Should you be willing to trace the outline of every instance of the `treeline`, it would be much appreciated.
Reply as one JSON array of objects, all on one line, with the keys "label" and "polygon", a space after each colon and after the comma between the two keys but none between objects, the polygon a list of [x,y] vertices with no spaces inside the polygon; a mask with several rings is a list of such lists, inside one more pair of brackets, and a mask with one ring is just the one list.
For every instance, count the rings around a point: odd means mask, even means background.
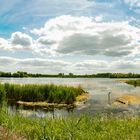
[{"label": "treeline", "polygon": [[104,73],[90,74],[76,75],[72,73],[66,74],[62,73],[54,74],[40,74],[38,73],[34,74],[21,71],[18,71],[14,73],[8,72],[0,72],[0,77],[20,77],[18,78],[22,77],[20,78],[25,77],[51,77],[66,78],[140,78],[140,74],[132,73]]}]

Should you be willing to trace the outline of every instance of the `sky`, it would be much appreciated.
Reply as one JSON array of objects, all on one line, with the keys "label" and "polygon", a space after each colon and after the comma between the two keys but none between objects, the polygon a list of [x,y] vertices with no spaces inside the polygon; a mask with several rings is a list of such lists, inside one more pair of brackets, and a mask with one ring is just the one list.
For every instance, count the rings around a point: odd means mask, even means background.
[{"label": "sky", "polygon": [[13,1],[5,0],[0,0],[0,71],[14,72],[17,71],[24,71],[34,73],[44,73],[53,74],[62,73],[69,74],[67,73],[82,74],[89,74],[105,72],[118,72],[127,73],[129,72],[140,73],[140,0],[60,0],[11,0]]}]

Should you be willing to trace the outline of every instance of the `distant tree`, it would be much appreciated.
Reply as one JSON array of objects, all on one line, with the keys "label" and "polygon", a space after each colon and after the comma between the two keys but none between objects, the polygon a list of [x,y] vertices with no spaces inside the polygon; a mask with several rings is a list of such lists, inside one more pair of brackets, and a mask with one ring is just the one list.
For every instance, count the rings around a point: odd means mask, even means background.
[{"label": "distant tree", "polygon": [[59,73],[58,75],[59,77],[63,77],[64,75],[64,73]]},{"label": "distant tree", "polygon": [[11,76],[16,77],[20,77],[20,73],[13,73],[13,75]]},{"label": "distant tree", "polygon": [[72,77],[75,75],[73,73],[69,73],[69,76]]}]

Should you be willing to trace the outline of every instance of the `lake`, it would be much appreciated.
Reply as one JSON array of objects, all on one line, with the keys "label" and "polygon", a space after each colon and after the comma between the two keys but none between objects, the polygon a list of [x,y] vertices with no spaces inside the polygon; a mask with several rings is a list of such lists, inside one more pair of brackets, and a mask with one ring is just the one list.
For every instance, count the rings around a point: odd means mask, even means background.
[{"label": "lake", "polygon": [[[124,80],[122,79],[118,79],[100,78],[0,78],[0,81],[4,83],[8,83],[25,84],[48,84],[65,85],[76,86],[81,85],[81,87],[91,95],[87,102],[82,104],[76,108],[72,110],[68,110],[62,109],[61,110],[55,109],[51,111],[45,110],[45,108],[43,109],[35,109],[34,111],[28,108],[28,112],[26,108],[22,108],[18,111],[29,116],[56,116],[67,116],[71,114],[75,114],[88,113],[93,115],[99,112],[107,113],[108,112],[118,113],[123,112],[128,112],[140,114],[140,106],[128,106],[112,107],[108,105],[108,93],[111,92],[111,102],[112,102],[118,97],[125,94],[136,95],[140,95],[140,87],[135,87],[131,85],[129,85],[125,83],[117,82],[120,80]],[[15,110],[17,111],[14,106],[9,106],[9,110]]]}]

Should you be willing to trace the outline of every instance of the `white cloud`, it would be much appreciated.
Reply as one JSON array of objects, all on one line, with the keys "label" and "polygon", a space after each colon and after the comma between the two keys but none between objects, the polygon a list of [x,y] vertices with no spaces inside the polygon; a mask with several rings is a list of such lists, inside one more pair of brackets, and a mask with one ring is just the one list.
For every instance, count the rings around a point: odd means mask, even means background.
[{"label": "white cloud", "polygon": [[72,63],[74,64],[71,66],[71,69],[73,72],[83,74],[84,72],[84,74],[88,73],[92,74],[95,73],[109,70],[110,66],[110,65],[107,61],[101,60],[86,60],[82,62],[77,63],[79,62]]},{"label": "white cloud", "polygon": [[[100,22],[101,19],[92,18],[88,17],[75,17],[66,15],[64,16],[58,17],[50,20],[46,22],[45,26],[39,29],[33,29],[31,32],[37,35],[35,40],[30,35],[20,32],[12,33],[9,39],[0,38],[0,49],[8,51],[29,51],[30,53],[34,53],[45,56],[46,58],[24,58],[22,59],[10,57],[0,57],[0,69],[4,71],[14,71],[21,70],[30,72],[47,73],[57,73],[62,72],[67,73],[71,72],[79,74],[91,73],[108,72],[138,72],[140,68],[140,61],[135,57],[140,55],[140,29],[132,26],[127,22]],[[85,57],[84,61],[80,62],[81,55]],[[54,56],[54,59],[45,59],[50,56]],[[65,55],[69,55],[65,60]],[[60,61],[55,59],[62,59]],[[100,57],[100,60],[96,60]],[[131,55],[132,61],[130,58]],[[120,57],[120,60],[117,59]],[[98,57],[94,56],[97,55]]]},{"label": "white cloud", "polygon": [[0,48],[4,50],[11,51],[27,50],[31,50],[33,51],[35,49],[35,45],[33,41],[32,37],[31,37],[28,35],[24,33],[20,32],[15,32],[11,34],[11,38],[9,39],[0,38]]},{"label": "white cloud", "polygon": [[10,49],[10,44],[9,46],[8,41],[3,38],[0,38],[0,49],[6,50]]},{"label": "white cloud", "polygon": [[132,54],[134,55],[137,49],[140,45],[139,43],[140,37],[140,29],[132,26],[127,22],[96,22],[96,18],[98,17],[93,18],[89,17],[74,17],[69,15],[65,15],[63,16],[57,17],[46,22],[46,23],[43,28],[37,29],[33,29],[31,32],[39,36],[37,42],[42,46],[44,50],[49,48],[51,52],[55,53],[56,55],[60,54],[62,55],[69,54],[90,55],[100,55],[120,57],[121,56],[127,56]]},{"label": "white cloud", "polygon": [[24,49],[31,49],[32,45],[33,45],[33,41],[31,37],[28,35],[24,33],[20,32],[14,32],[13,34],[12,32],[11,39],[9,41],[11,44],[11,46],[12,44],[14,49],[14,46],[19,46]]},{"label": "white cloud", "polygon": [[97,60],[86,60],[82,62],[70,62],[59,60],[48,59],[34,58],[26,58],[22,59],[10,57],[0,57],[0,67],[1,71],[10,71],[12,72],[20,70],[29,72],[38,73],[50,73],[52,74],[61,72],[66,73],[72,72],[76,74],[90,74],[102,72],[139,72],[140,66],[140,60],[123,60],[125,59],[113,61]]},{"label": "white cloud", "polygon": [[12,65],[16,64],[17,60],[16,58],[6,57],[0,57],[0,66],[3,67],[8,66],[8,67]]},{"label": "white cloud", "polygon": [[89,60],[78,63],[75,63],[73,64],[71,70],[72,68],[73,72],[77,73],[77,72],[81,74],[86,73],[84,74],[89,73],[91,73],[89,74],[104,72],[102,73],[107,72],[132,72],[139,73],[140,65],[140,60],[126,60],[122,59],[122,60],[109,61],[101,60]]},{"label": "white cloud", "polygon": [[42,73],[52,73],[65,72],[63,71],[67,72],[66,71],[67,66],[71,63],[59,60],[44,59],[38,58],[26,58],[22,59],[10,57],[0,57],[0,67],[2,71],[12,71],[10,72],[20,70],[31,72]]},{"label": "white cloud", "polygon": [[124,60],[126,61],[122,60],[119,60],[115,62],[112,62],[112,66],[115,68],[123,70],[123,69],[128,70],[126,69],[130,70],[133,69],[139,70],[140,68],[140,60]]},{"label": "white cloud", "polygon": [[0,38],[0,48],[4,50],[14,51],[21,50],[19,51],[25,50],[38,55],[43,55],[49,57],[53,56],[68,55],[100,55],[110,57],[120,57],[132,55],[134,56],[140,53],[140,42],[139,44],[140,38],[140,29],[132,26],[127,22],[98,22],[102,19],[101,16],[93,18],[94,17],[75,17],[68,15],[57,17],[46,22],[43,28],[37,29],[33,29],[31,32],[39,36],[36,40],[27,34],[20,32],[15,32],[11,34],[11,38],[9,39]]}]

